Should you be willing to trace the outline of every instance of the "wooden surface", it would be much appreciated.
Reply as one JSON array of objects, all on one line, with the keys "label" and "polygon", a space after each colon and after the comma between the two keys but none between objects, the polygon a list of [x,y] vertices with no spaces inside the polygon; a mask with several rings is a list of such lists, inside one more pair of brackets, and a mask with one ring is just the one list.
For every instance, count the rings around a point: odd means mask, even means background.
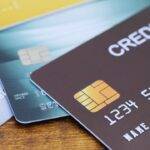
[{"label": "wooden surface", "polygon": [[64,118],[46,122],[43,122],[31,125],[24,126],[20,125],[13,120],[15,119],[12,119],[1,127],[0,128],[0,150],[104,150],[104,147],[92,136],[75,121],[70,117],[66,117],[68,118]]}]

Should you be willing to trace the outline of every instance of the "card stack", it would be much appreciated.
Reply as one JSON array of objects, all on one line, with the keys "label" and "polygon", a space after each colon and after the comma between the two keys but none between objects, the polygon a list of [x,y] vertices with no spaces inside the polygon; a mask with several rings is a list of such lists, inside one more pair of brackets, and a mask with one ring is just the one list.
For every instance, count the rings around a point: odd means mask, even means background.
[{"label": "card stack", "polygon": [[[0,7],[0,70],[0,88],[0,123],[1,125],[13,116],[19,123],[24,124],[54,119],[71,115],[75,119],[99,140],[109,149],[135,149],[140,150],[144,147],[149,147],[149,136],[150,126],[149,113],[148,109],[150,96],[150,90],[148,78],[149,74],[148,68],[149,66],[149,51],[150,27],[149,23],[150,9],[150,0],[128,0],[124,1],[118,0],[111,1],[103,0],[91,0],[87,1],[83,0],[59,1],[51,2],[47,0],[42,1],[38,0],[35,5],[28,1],[23,0],[19,1],[15,0],[11,1],[7,0]],[[4,18],[8,15],[13,16],[8,20]],[[28,14],[29,10],[34,10]]]}]

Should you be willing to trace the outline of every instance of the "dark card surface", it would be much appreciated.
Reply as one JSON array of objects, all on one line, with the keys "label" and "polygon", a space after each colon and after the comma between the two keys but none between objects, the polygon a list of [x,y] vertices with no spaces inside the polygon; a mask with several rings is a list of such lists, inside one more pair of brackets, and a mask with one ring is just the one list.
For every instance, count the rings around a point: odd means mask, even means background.
[{"label": "dark card surface", "polygon": [[31,75],[31,79],[41,88],[45,90],[47,94],[55,100],[81,124],[100,141],[110,149],[118,150],[122,149],[123,150],[140,150],[144,148],[144,150],[149,150],[150,146],[150,110],[149,112],[150,104],[150,72],[149,68],[150,64],[150,8],[147,9],[110,30],[79,47],[74,51],[67,54],[38,70]]}]

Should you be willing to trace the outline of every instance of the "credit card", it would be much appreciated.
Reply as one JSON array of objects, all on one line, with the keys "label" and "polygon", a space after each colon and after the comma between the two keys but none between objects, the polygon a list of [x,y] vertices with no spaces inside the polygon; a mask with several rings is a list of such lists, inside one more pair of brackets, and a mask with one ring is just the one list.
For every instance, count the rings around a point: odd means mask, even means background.
[{"label": "credit card", "polygon": [[39,69],[32,74],[31,78],[36,85],[41,89],[44,89],[45,93],[54,100],[58,102],[59,105],[82,125],[108,148],[118,150],[125,150],[129,149],[134,150],[140,150],[144,147],[145,150],[149,150],[150,144],[149,140],[150,138],[150,113],[149,109],[150,105],[150,81],[149,77],[150,75],[149,66],[150,50],[149,52],[150,44],[150,7],[149,7],[140,13],[134,16],[117,26],[81,46],[69,53]]},{"label": "credit card", "polygon": [[[150,4],[150,0],[139,1],[141,0],[133,0],[134,5],[128,5],[131,4],[130,0],[123,2],[119,0],[115,0],[115,2],[105,1],[98,1],[93,3],[89,3],[85,5],[68,10],[63,11],[63,13],[58,13],[45,18],[39,20],[39,23],[37,20],[17,26],[1,32],[0,37],[0,77],[3,79],[5,88],[9,97],[11,106],[16,119],[18,121],[21,123],[30,123],[38,121],[52,119],[69,115],[60,109],[59,112],[57,106],[50,110],[48,106],[50,101],[42,92],[37,92],[37,89],[30,83],[28,78],[30,73],[46,64],[48,62],[44,62],[43,56],[48,56],[46,60],[49,61],[53,60],[64,54],[83,43],[101,33],[139,11],[147,5]],[[43,107],[41,110],[41,105],[46,107],[46,111],[43,111]],[[23,93],[23,98],[18,99],[18,95],[22,95]],[[108,9],[104,16],[103,12],[104,9]],[[27,114],[41,114],[39,115],[25,115]],[[76,17],[77,22],[73,21]],[[48,20],[46,26],[45,24],[46,20]],[[126,7],[125,11],[121,10]],[[24,97],[24,93],[29,93],[27,94]],[[85,10],[87,11],[85,14]]]},{"label": "credit card", "polygon": [[8,98],[3,86],[1,79],[0,82],[0,125],[2,125],[12,117],[12,113],[8,104]]},{"label": "credit card", "polygon": [[13,25],[16,24],[32,19],[45,14],[51,13],[60,9],[63,9],[70,6],[80,4],[88,1],[84,0],[68,0],[70,1],[62,0],[57,0],[53,1],[47,0],[36,0],[36,3],[35,1],[25,0],[3,0],[1,1],[0,10],[0,29],[3,29]]},{"label": "credit card", "polygon": [[22,123],[25,124],[47,120],[52,119],[63,117],[68,115],[65,111],[58,106],[55,102],[47,98],[43,91],[36,90],[38,89],[30,83],[29,79],[25,79],[21,78],[23,79],[11,80],[5,80],[5,85],[6,93],[9,93],[9,99],[11,99],[11,103],[14,107],[15,105],[15,116],[17,121]]}]

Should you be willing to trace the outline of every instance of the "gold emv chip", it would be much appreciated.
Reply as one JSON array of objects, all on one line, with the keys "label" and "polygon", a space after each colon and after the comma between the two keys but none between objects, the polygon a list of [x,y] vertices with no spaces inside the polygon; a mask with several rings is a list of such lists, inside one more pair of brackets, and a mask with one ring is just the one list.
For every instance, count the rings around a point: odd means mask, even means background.
[{"label": "gold emv chip", "polygon": [[93,83],[85,88],[74,95],[74,98],[79,102],[91,112],[97,112],[111,103],[117,100],[120,96],[120,94],[105,82],[101,80],[98,80]]}]

